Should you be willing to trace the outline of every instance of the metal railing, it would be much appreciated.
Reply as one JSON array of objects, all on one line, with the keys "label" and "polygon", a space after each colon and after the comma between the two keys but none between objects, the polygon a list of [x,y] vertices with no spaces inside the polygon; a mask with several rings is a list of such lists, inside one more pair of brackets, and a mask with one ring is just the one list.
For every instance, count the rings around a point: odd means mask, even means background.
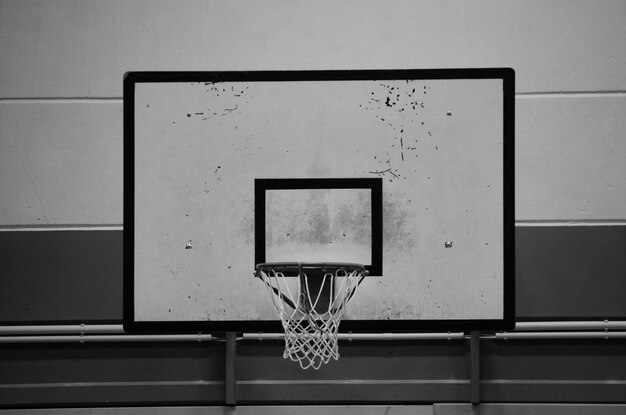
[{"label": "metal railing", "polygon": [[[78,324],[72,325],[0,326],[0,343],[42,343],[135,342],[204,342],[224,339],[208,334],[125,334],[122,325],[92,325]],[[518,322],[514,331],[491,334],[482,334],[480,339],[500,339],[504,340],[529,339],[626,339],[626,321],[606,321],[530,322]],[[376,341],[462,340],[471,338],[469,334],[462,332],[437,332],[435,333],[339,333],[338,338],[342,341],[359,341],[363,340]],[[284,336],[282,333],[244,333],[238,340],[282,340]]]}]

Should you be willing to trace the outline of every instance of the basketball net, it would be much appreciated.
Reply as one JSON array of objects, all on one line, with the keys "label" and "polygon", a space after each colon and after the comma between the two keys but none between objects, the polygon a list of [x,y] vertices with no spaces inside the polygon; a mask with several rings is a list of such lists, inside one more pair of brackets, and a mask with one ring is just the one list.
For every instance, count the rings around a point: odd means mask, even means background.
[{"label": "basketball net", "polygon": [[362,265],[352,264],[333,264],[271,263],[257,265],[256,276],[263,280],[285,331],[285,348],[283,357],[299,363],[302,369],[318,369],[332,359],[339,359],[337,335],[339,326],[347,304],[354,294],[358,286],[367,273]]}]

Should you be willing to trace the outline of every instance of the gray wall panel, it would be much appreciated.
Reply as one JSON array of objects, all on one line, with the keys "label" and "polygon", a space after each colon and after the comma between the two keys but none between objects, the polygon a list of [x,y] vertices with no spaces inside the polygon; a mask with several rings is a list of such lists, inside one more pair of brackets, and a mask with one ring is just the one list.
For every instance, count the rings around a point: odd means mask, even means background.
[{"label": "gray wall panel", "polygon": [[[0,266],[2,270],[0,281],[0,323],[71,321],[122,321],[122,231],[84,231],[0,231]],[[589,319],[626,318],[626,302],[622,299],[626,288],[626,226],[546,226],[516,227],[516,302],[518,319]]]}]

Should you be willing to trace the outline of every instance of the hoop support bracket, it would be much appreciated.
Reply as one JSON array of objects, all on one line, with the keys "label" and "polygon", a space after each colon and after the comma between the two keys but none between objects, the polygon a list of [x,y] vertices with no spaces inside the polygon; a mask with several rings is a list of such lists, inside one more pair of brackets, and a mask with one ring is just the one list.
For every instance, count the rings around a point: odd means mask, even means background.
[{"label": "hoop support bracket", "polygon": [[236,347],[237,333],[233,332],[226,332],[225,337],[225,404],[234,408],[237,404],[236,387]]}]

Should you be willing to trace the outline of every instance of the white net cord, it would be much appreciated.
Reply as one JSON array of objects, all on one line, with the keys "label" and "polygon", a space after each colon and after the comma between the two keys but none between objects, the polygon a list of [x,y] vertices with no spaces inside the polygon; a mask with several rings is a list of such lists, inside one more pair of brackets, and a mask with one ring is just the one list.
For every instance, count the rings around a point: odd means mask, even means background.
[{"label": "white net cord", "polygon": [[[274,306],[285,330],[285,349],[283,357],[299,363],[302,369],[312,368],[318,369],[332,359],[339,359],[337,336],[340,322],[345,310],[346,305],[354,294],[364,275],[364,268],[348,269],[340,267],[330,272],[325,270],[319,287],[309,288],[309,277],[301,268],[297,280],[297,287],[290,288],[287,278],[294,282],[293,277],[285,277],[284,273],[273,269],[261,269],[257,270],[257,276],[263,280],[271,297]],[[325,291],[329,296],[322,296]]]}]

